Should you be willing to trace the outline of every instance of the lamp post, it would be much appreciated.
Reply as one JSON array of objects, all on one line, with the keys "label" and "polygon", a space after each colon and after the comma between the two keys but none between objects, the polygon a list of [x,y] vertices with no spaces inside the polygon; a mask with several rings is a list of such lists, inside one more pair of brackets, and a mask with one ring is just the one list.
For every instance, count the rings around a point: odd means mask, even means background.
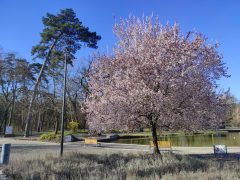
[{"label": "lamp post", "polygon": [[62,111],[61,126],[61,143],[60,156],[64,155],[63,154],[63,150],[64,136],[64,128],[66,120],[66,105],[65,107],[66,101],[66,87],[67,81],[66,83],[67,73],[67,51],[65,51],[64,67],[64,81],[63,96]]}]

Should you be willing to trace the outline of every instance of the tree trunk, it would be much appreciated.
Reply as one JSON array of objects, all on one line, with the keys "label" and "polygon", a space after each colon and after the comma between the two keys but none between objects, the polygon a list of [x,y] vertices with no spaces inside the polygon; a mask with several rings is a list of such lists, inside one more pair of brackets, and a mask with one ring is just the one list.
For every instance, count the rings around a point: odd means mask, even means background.
[{"label": "tree trunk", "polygon": [[43,128],[44,124],[44,122],[45,116],[43,112],[41,119],[40,128],[40,132],[44,131],[44,126]]},{"label": "tree trunk", "polygon": [[7,124],[7,120],[5,118],[3,126],[3,133],[5,136]]},{"label": "tree trunk", "polygon": [[14,104],[12,104],[10,111],[9,117],[8,126],[11,126],[12,122],[12,117],[14,108]]},{"label": "tree trunk", "polygon": [[24,110],[22,105],[21,114],[21,129],[23,132],[24,128],[24,118],[25,120],[24,115]]},{"label": "tree trunk", "polygon": [[[53,114],[54,115],[55,125],[55,129],[54,134],[57,135],[58,134],[59,124],[58,113],[55,111],[57,111],[56,107]],[[53,106],[55,107],[56,106],[55,102],[56,94],[56,81],[54,75],[53,77]]]},{"label": "tree trunk", "polygon": [[153,141],[154,149],[154,154],[158,154],[161,155],[158,145],[158,141],[156,129],[156,123],[151,123],[151,128]]},{"label": "tree trunk", "polygon": [[74,113],[74,117],[72,117],[72,112],[71,115],[71,120],[73,120],[78,121],[78,117],[76,101],[72,99],[69,92],[67,91],[68,98],[69,100],[71,105],[70,106],[71,109],[69,110]]},{"label": "tree trunk", "polygon": [[7,133],[6,132],[7,121],[8,115],[8,110],[6,110],[4,114],[4,118],[3,129],[3,134]]},{"label": "tree trunk", "polygon": [[13,97],[12,101],[11,106],[9,117],[8,126],[11,126],[12,122],[12,118],[14,110],[15,100],[16,96],[15,98],[16,94],[16,88],[17,88],[15,84],[13,92]]},{"label": "tree trunk", "polygon": [[25,131],[25,137],[29,137],[30,130],[32,122],[32,113],[33,103],[35,99],[37,92],[38,86],[40,82],[40,80],[42,76],[44,70],[47,63],[48,59],[46,58],[41,68],[39,75],[37,79],[34,87],[32,96],[30,102],[28,110],[27,118],[26,122]]},{"label": "tree trunk", "polygon": [[58,134],[59,125],[59,121],[58,116],[57,118],[55,114],[56,123],[55,126],[55,130],[54,134]]},{"label": "tree trunk", "polygon": [[37,132],[40,132],[41,131],[40,127],[41,121],[41,114],[39,110],[38,114],[38,118],[37,127]]},{"label": "tree trunk", "polygon": [[33,103],[35,99],[37,93],[38,87],[40,83],[42,75],[47,63],[52,51],[52,50],[54,47],[57,41],[58,40],[55,40],[50,49],[48,52],[48,53],[42,66],[37,79],[33,90],[33,93],[30,100],[27,116],[25,130],[25,137],[29,137],[30,130],[32,122],[32,113]]}]

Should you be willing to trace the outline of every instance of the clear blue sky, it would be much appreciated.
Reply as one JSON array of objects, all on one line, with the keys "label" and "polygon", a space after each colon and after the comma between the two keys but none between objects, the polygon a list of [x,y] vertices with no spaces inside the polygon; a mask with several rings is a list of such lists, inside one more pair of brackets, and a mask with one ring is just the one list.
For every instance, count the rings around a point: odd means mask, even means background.
[{"label": "clear blue sky", "polygon": [[[183,32],[193,30],[204,33],[208,37],[210,41],[216,41],[220,42],[220,51],[224,57],[224,61],[228,67],[231,77],[227,79],[223,79],[219,82],[221,87],[225,89],[230,88],[232,93],[240,100],[240,43],[240,1],[236,0],[223,1],[217,0],[206,1],[192,0],[114,0],[36,0],[0,0],[0,45],[4,50],[17,52],[20,56],[31,60],[31,47],[39,42],[39,34],[42,29],[42,24],[41,19],[47,12],[54,13],[58,13],[60,9],[69,8],[73,8],[84,25],[88,26],[90,30],[95,31],[103,37],[99,45],[99,51],[107,51],[111,52],[112,47],[115,43],[115,39],[112,31],[112,27],[114,23],[114,18],[127,17],[130,13],[137,16],[148,15],[152,14],[159,15],[163,23],[169,22],[172,23],[176,21],[180,24]],[[81,50],[78,54],[79,59],[78,63],[84,63],[84,58],[86,59],[91,52],[85,48]]]}]

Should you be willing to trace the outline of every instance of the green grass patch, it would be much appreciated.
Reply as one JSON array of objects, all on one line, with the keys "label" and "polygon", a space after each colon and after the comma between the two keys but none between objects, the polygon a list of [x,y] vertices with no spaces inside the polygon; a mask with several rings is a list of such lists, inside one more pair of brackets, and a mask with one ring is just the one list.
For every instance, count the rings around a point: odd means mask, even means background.
[{"label": "green grass patch", "polygon": [[[88,133],[88,129],[78,129],[77,131],[73,133],[73,132],[69,130],[65,130],[65,131],[67,135],[71,134],[75,135],[80,134],[86,134]],[[51,133],[55,130],[47,130],[49,131],[44,131],[40,132],[34,131],[33,130],[32,135],[36,136],[37,135],[41,136],[42,134],[46,134]],[[18,137],[20,136],[24,136],[24,131],[14,131],[14,135]],[[58,132],[60,132],[59,130]]]},{"label": "green grass patch", "polygon": [[[41,134],[39,139],[42,141],[53,142],[60,142],[61,135],[60,134],[56,134],[53,132],[49,132]],[[81,129],[74,133],[72,131],[66,130],[64,132],[64,136],[72,135],[76,135],[75,136],[81,133],[83,133],[87,134],[88,132],[89,131],[85,129]]]},{"label": "green grass patch", "polygon": [[58,142],[60,142],[60,136],[61,138],[60,134],[56,134],[51,132],[52,133],[45,133],[40,136],[40,140],[43,141]]}]

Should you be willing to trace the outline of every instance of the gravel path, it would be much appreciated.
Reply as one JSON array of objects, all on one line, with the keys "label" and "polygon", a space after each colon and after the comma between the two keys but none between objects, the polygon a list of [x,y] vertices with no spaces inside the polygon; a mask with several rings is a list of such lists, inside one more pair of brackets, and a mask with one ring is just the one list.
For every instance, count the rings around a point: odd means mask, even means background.
[{"label": "gravel path", "polygon": [[[100,146],[85,146],[83,142],[75,142],[71,143],[65,143],[64,146],[64,151],[74,151],[92,153],[113,152],[132,153],[147,152],[151,152],[151,150],[148,145],[123,144],[113,143],[103,143],[102,142]],[[0,138],[0,144],[9,143],[11,143],[11,154],[24,154],[31,153],[35,154],[40,153],[49,153],[47,152],[58,153],[59,151],[60,146],[58,143],[44,142],[28,140],[22,140],[14,138]],[[172,151],[176,153],[183,154],[212,154],[213,152],[213,148],[211,147],[172,147]],[[228,147],[228,153],[240,153],[240,147]]]}]

